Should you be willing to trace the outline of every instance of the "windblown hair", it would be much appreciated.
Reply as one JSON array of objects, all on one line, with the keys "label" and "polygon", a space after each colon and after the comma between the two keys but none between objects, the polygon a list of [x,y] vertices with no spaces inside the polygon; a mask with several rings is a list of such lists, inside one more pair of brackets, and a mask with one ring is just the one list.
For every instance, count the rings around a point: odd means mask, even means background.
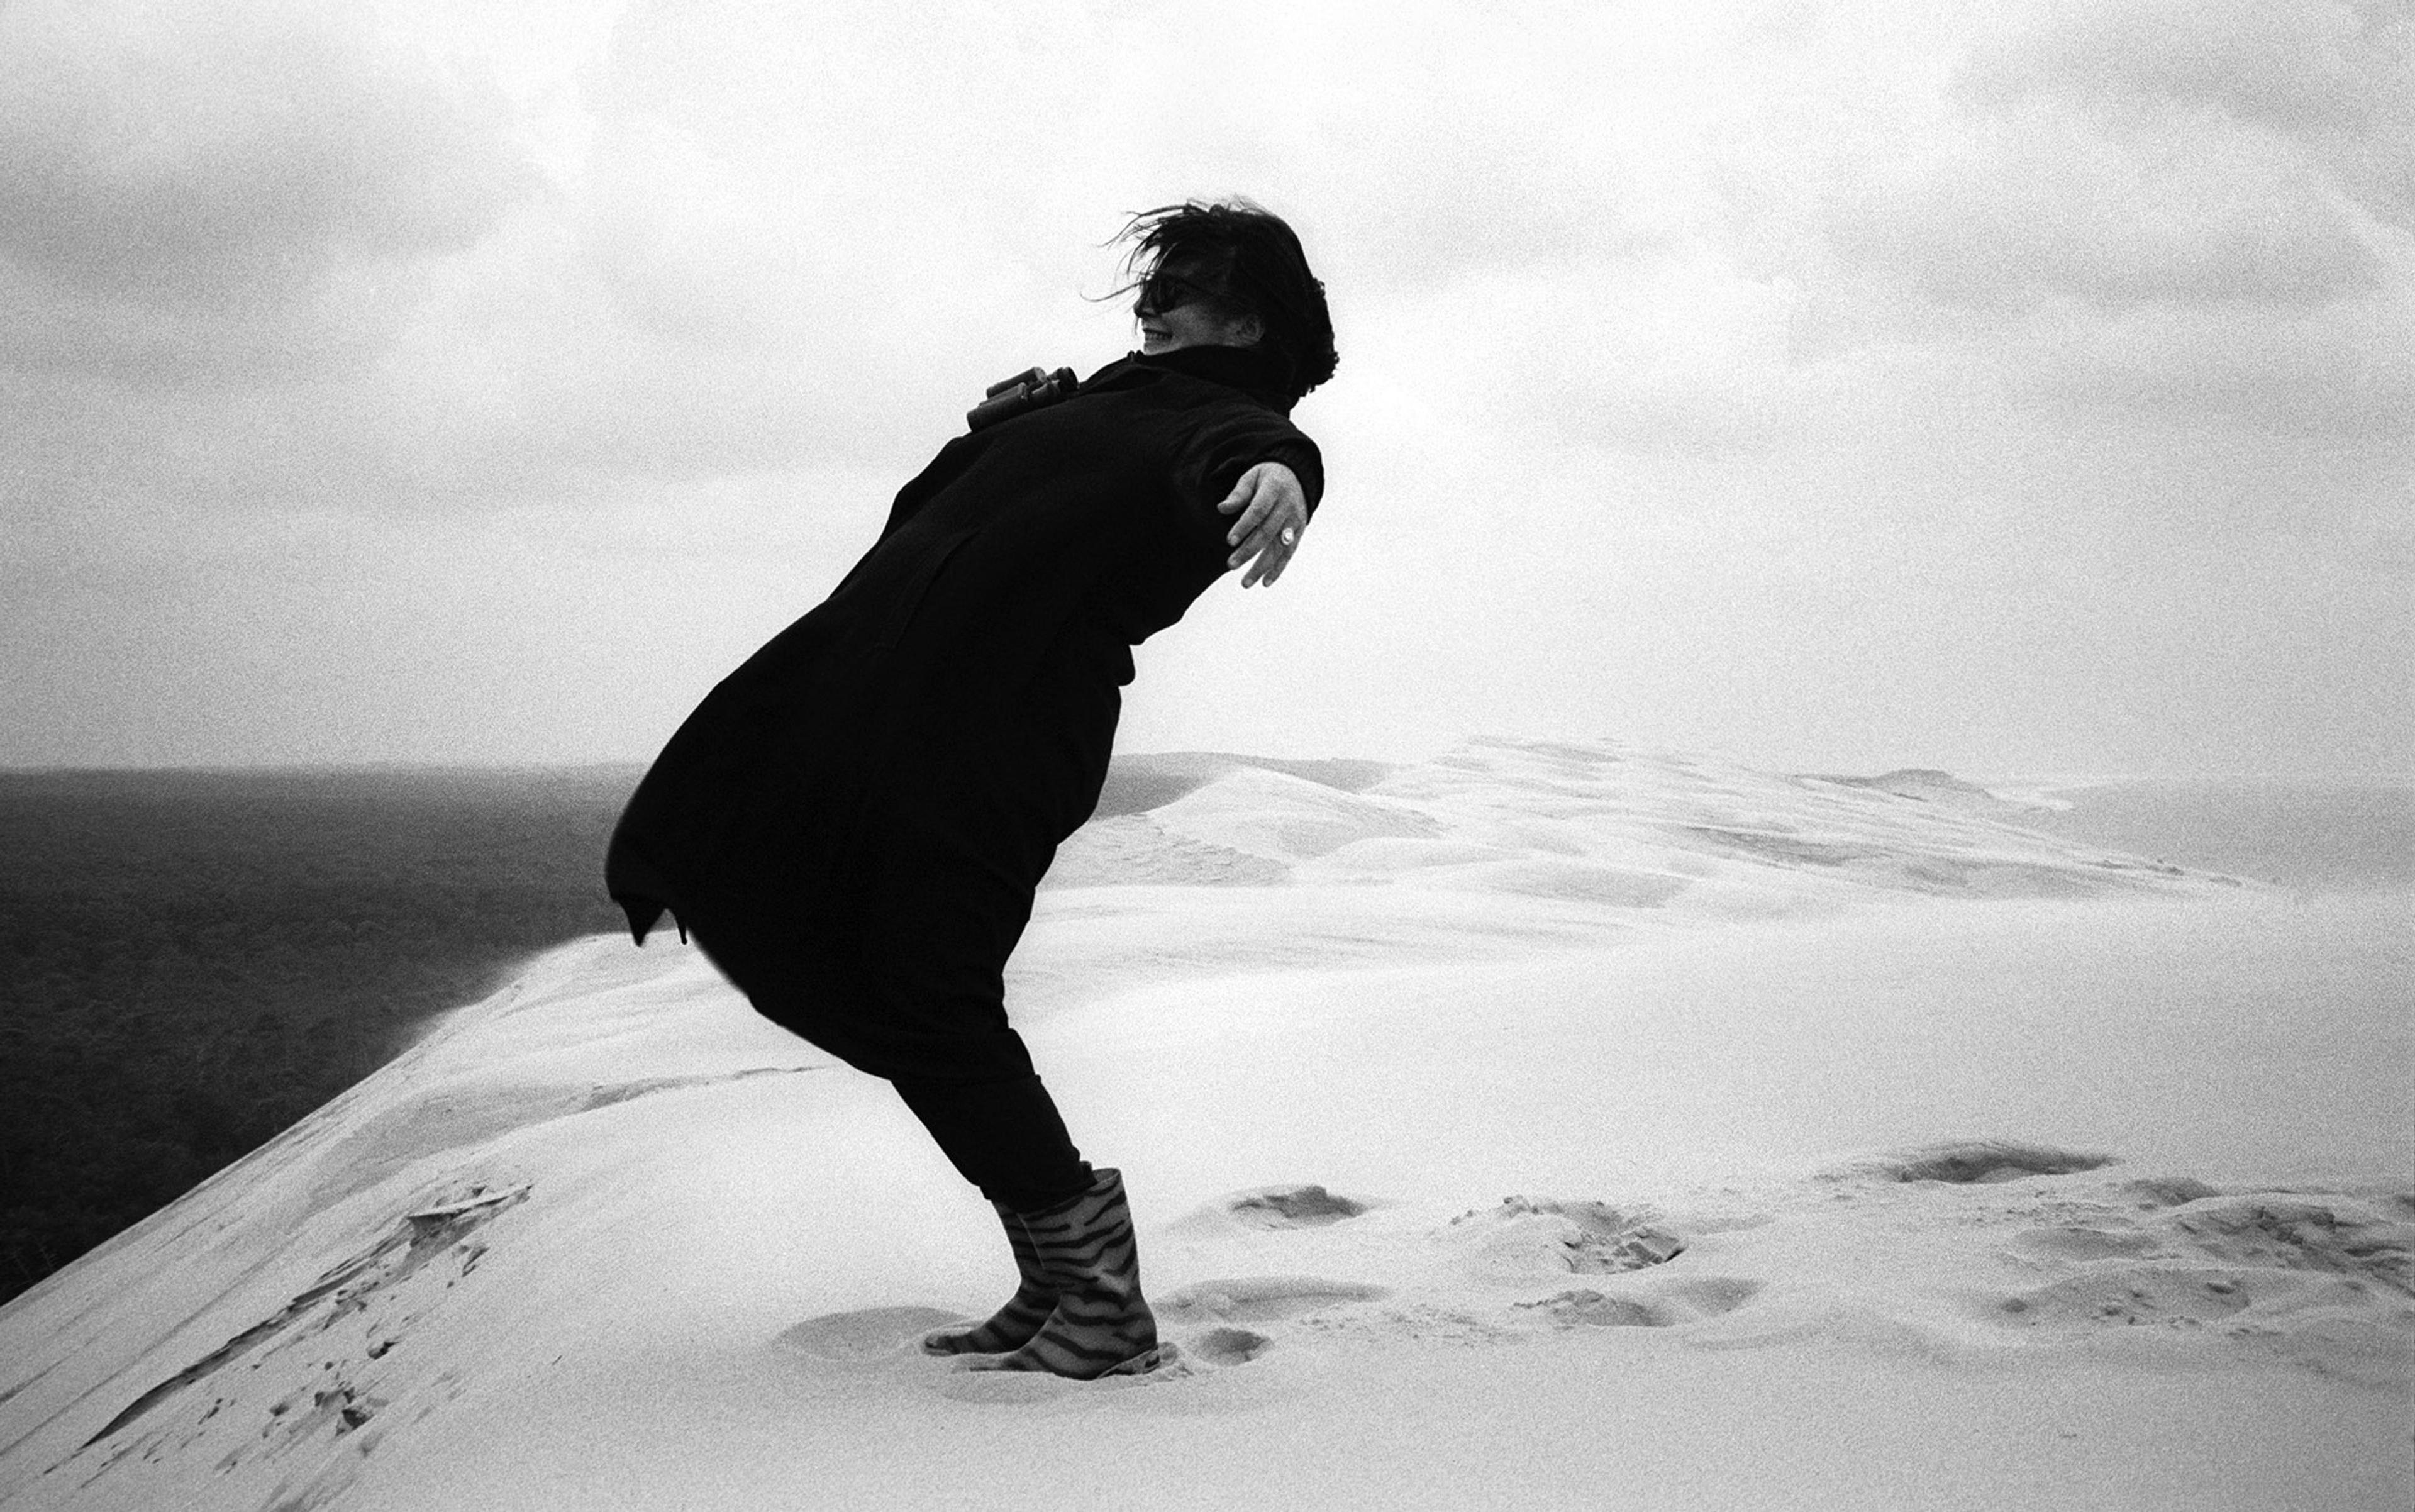
[{"label": "windblown hair", "polygon": [[1323,284],[1311,271],[1298,238],[1284,220],[1246,199],[1188,202],[1134,214],[1116,240],[1133,243],[1124,265],[1129,280],[1118,293],[1137,290],[1150,273],[1176,262],[1231,310],[1256,316],[1265,329],[1262,344],[1276,360],[1288,397],[1296,400],[1331,377],[1339,361]]}]

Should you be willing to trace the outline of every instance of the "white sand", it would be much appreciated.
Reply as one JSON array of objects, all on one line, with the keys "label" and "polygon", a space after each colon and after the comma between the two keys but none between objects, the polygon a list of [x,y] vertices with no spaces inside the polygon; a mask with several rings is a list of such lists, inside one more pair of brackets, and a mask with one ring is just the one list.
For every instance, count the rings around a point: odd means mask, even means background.
[{"label": "white sand", "polygon": [[936,1317],[987,1310],[1012,1281],[995,1222],[887,1091],[756,1018],[691,951],[598,938],[563,949],[275,1144],[0,1312],[0,1502],[31,1508],[1299,1507],[2393,1507],[2409,1505],[2409,1368],[2415,1357],[2415,1059],[2408,899],[2303,900],[2086,851],[2017,829],[1983,795],[1850,786],[1601,750],[1481,743],[1354,792],[1254,767],[1168,769],[1168,804],[1096,824],[1069,846],[1011,977],[1012,1004],[1088,1155],[1128,1174],[1151,1294],[1185,1364],[1137,1383],[972,1375],[907,1346]]}]

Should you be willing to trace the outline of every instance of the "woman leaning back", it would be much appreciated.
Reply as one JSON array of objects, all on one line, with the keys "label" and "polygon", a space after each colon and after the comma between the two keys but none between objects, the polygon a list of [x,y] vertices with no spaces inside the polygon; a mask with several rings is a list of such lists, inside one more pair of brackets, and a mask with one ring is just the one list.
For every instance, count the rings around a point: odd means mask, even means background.
[{"label": "woman leaning back", "polygon": [[1074,383],[1070,373],[1006,391],[897,494],[879,539],[825,600],[723,680],[675,733],[631,799],[609,846],[606,878],[640,944],[667,909],[762,1014],[859,1069],[890,1081],[954,1165],[997,1208],[1020,1273],[1015,1295],[985,1323],[927,1337],[932,1354],[978,1355],[972,1366],[1088,1378],[1148,1370],[1167,1356],[1140,1288],[1132,1225],[1118,1171],[1084,1162],[1003,1007],[1003,972],[1058,845],[1088,818],[1103,785],[1132,646],[1174,622],[1219,576],[1245,566],[1244,586],[1281,576],[1323,491],[1319,450],[1286,416],[1337,365],[1325,295],[1289,226],[1248,202],[1192,202],[1139,215],[1126,228],[1142,349]]}]

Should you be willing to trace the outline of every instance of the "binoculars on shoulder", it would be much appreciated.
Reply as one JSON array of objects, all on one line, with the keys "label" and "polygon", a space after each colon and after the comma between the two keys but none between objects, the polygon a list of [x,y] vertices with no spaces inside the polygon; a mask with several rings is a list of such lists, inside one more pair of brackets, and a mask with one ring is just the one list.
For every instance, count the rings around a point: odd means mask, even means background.
[{"label": "binoculars on shoulder", "polygon": [[1052,373],[1037,367],[989,386],[984,400],[971,409],[966,418],[969,429],[976,431],[985,427],[1071,397],[1078,388],[1078,379],[1071,367],[1060,367]]}]

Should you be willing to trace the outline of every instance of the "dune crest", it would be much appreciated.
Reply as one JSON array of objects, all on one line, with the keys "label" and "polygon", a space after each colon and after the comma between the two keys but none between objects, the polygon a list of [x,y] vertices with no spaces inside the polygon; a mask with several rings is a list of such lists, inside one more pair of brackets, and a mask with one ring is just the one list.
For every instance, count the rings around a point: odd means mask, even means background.
[{"label": "dune crest", "polygon": [[566,946],[236,1166],[0,1310],[0,1501],[19,1509],[1058,1505],[1067,1483],[1112,1488],[1111,1505],[1317,1505],[1332,1486],[1385,1506],[1581,1505],[1606,1485],[1645,1505],[2091,1505],[2202,1507],[2201,1482],[2251,1505],[2397,1505],[2415,1320],[2415,1101],[2406,1085],[2405,919],[2368,900],[2318,905],[2032,833],[1929,772],[1838,782],[1601,746],[1485,740],[1416,766],[1170,759],[1069,845],[1010,970],[1009,1002],[1088,1154],[1128,1173],[1148,1288],[1178,1360],[1150,1376],[1095,1384],[964,1371],[914,1347],[924,1329],[992,1308],[1012,1278],[990,1210],[949,1171],[891,1092],[761,1021],[693,949],[601,936]]},{"label": "dune crest", "polygon": [[1944,895],[2069,897],[2239,885],[2232,880],[2074,844],[2018,824],[2033,809],[1941,772],[1911,769],[1873,778],[1784,776],[1709,761],[1554,742],[1477,740],[1421,766],[1352,767],[1348,783],[1316,772],[1317,764],[1260,762],[1228,756],[1133,757],[1114,786],[1124,801],[1062,848],[1052,888],[1136,880],[1201,884],[1389,883],[1519,892],[1608,907],[1657,908],[1704,882],[1756,893],[1758,911],[1833,902],[1836,886]]}]

